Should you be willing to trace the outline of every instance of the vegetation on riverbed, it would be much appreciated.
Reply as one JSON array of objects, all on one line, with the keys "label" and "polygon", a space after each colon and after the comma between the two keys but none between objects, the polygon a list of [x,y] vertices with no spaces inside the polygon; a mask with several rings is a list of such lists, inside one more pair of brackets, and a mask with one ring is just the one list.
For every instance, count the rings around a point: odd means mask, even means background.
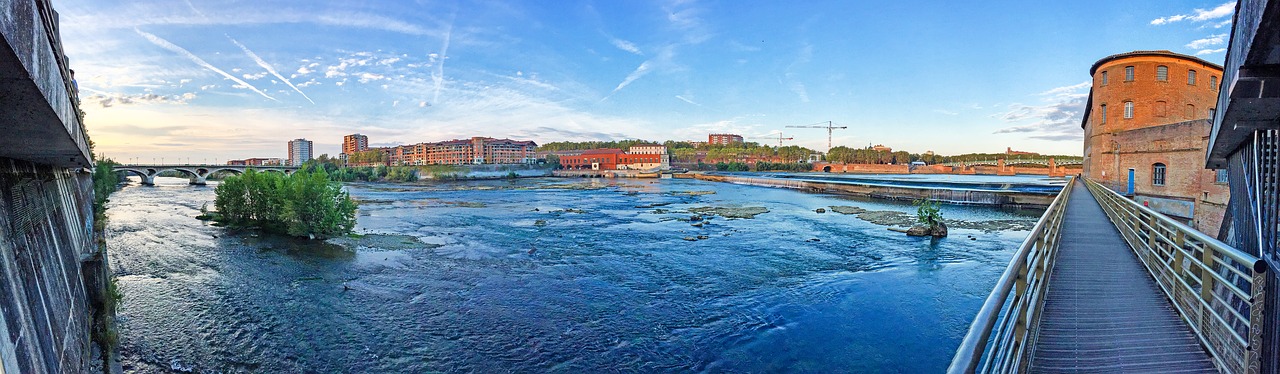
[{"label": "vegetation on riverbed", "polygon": [[256,227],[267,231],[302,237],[321,239],[350,234],[355,224],[356,202],[322,170],[297,172],[290,176],[284,176],[277,173],[262,173],[249,170],[241,175],[227,178],[216,189],[215,205],[217,212],[214,219],[223,224],[239,227]]}]

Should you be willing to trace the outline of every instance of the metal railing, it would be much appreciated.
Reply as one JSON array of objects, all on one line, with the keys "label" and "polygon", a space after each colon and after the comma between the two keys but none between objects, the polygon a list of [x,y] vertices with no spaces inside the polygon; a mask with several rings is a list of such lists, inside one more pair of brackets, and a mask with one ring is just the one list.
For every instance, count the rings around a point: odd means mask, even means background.
[{"label": "metal railing", "polygon": [[1266,264],[1255,256],[1245,253],[1125,197],[1095,182],[1086,180],[1086,184],[1116,227],[1211,355],[1220,370],[1230,373],[1256,373],[1260,371],[1265,277]]},{"label": "metal railing", "polygon": [[1058,250],[1062,224],[1068,199],[1075,184],[1074,176],[1053,201],[1025,239],[975,318],[951,363],[947,373],[973,373],[981,367],[981,372],[1025,372],[1028,348],[1034,345],[1035,332],[1048,282]]}]

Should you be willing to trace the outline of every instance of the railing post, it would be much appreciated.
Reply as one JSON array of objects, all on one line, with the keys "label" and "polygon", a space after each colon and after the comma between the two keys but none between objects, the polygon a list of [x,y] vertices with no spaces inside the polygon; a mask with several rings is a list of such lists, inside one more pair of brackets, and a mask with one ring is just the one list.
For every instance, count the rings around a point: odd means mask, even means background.
[{"label": "railing post", "polygon": [[1184,257],[1183,250],[1185,247],[1185,233],[1178,231],[1175,237],[1176,248],[1173,251],[1173,260],[1174,274],[1176,278],[1181,279],[1183,274],[1185,273],[1184,264]]},{"label": "railing post", "polygon": [[1213,247],[1205,246],[1202,250],[1202,256],[1201,260],[1205,267],[1201,269],[1201,288],[1200,293],[1201,299],[1207,301],[1212,300],[1213,281],[1214,281],[1212,276],[1215,258]]},{"label": "railing post", "polygon": [[1262,340],[1262,333],[1264,329],[1265,319],[1264,307],[1265,303],[1265,291],[1267,280],[1267,274],[1253,269],[1254,273],[1251,286],[1251,291],[1250,324],[1248,338],[1248,345],[1245,350],[1245,363],[1247,373],[1253,374],[1261,372]]}]

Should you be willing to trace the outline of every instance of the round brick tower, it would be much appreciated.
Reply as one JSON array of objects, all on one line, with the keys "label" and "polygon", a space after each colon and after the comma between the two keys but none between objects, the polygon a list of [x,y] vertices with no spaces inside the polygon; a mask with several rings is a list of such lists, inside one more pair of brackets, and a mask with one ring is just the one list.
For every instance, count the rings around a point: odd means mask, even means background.
[{"label": "round brick tower", "polygon": [[1199,58],[1166,51],[1136,51],[1106,56],[1091,66],[1092,86],[1084,121],[1084,175],[1095,180],[1111,186],[1126,184],[1117,156],[1117,134],[1132,130],[1209,118],[1217,99],[1222,71],[1222,67]]}]

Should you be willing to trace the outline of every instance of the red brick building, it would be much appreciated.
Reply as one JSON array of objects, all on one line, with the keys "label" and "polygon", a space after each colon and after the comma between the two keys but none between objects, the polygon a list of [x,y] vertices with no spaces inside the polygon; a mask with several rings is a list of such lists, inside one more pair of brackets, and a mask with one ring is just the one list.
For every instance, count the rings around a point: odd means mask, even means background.
[{"label": "red brick building", "polygon": [[367,136],[360,134],[345,135],[342,147],[342,154],[348,155],[368,150],[369,149]]},{"label": "red brick building", "polygon": [[414,144],[372,149],[384,151],[386,164],[394,166],[411,165],[453,165],[476,164],[531,164],[536,162],[536,143],[531,141],[520,141],[482,137],[475,137],[465,140],[454,140],[439,142]]},{"label": "red brick building", "polygon": [[559,161],[562,168],[570,170],[640,170],[652,168],[653,165],[661,166],[663,155],[654,153],[634,154],[624,152],[619,149],[595,149],[582,151],[579,155],[570,155],[560,156]]},{"label": "red brick building", "polygon": [[286,160],[278,158],[247,158],[249,159],[237,160],[229,160],[226,165],[253,166],[280,166],[285,164]]},{"label": "red brick building", "polygon": [[707,143],[713,145],[725,145],[740,144],[744,142],[744,138],[742,136],[733,134],[709,134]]},{"label": "red brick building", "polygon": [[1218,97],[1222,67],[1195,57],[1164,51],[1137,51],[1104,57],[1091,67],[1092,85],[1082,125],[1084,132],[1084,175],[1169,216],[1183,220],[1203,232],[1217,236],[1229,196],[1225,176],[1203,167],[1211,127],[1207,118],[1211,117]]}]

